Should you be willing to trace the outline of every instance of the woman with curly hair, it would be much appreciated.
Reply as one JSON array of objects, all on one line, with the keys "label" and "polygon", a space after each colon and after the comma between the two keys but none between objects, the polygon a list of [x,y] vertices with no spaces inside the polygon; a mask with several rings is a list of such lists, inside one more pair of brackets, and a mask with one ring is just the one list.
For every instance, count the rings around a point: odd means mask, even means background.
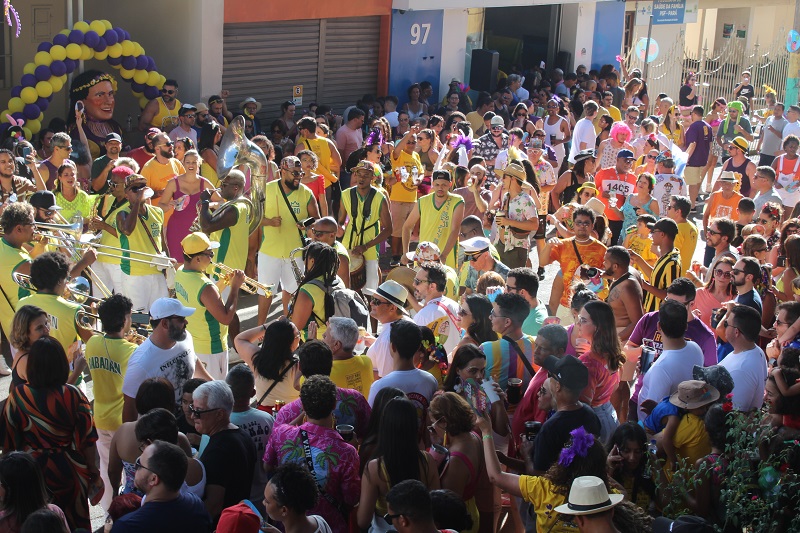
[{"label": "woman with curly hair", "polygon": [[269,518],[277,522],[281,522],[285,533],[330,533],[331,529],[323,517],[316,515],[307,515],[307,512],[316,506],[319,499],[319,492],[316,481],[307,468],[303,465],[292,463],[287,463],[277,468],[265,488],[264,494],[263,505]]},{"label": "woman with curly hair", "polygon": [[589,345],[589,349],[578,357],[589,368],[589,382],[580,399],[594,410],[601,422],[601,441],[609,442],[618,424],[617,415],[610,401],[612,395],[619,385],[620,377],[619,371],[625,360],[616,327],[616,323],[612,308],[608,303],[601,301],[593,301],[587,303],[579,313],[577,325],[582,342]]},{"label": "woman with curly hair", "polygon": [[[339,265],[339,259],[338,254],[334,248],[322,242],[311,242],[305,250],[303,256],[305,266],[304,275],[292,298],[288,316],[298,329],[304,332],[307,338],[321,338],[327,328],[327,320],[335,313],[333,297],[329,291],[337,281],[336,278]],[[316,323],[316,334],[309,337],[308,326],[312,321]]]},{"label": "woman with curly hair", "polygon": [[781,224],[780,237],[777,244],[769,251],[767,262],[773,266],[772,275],[778,279],[785,269],[785,266],[778,266],[778,257],[787,255],[785,245],[785,243],[789,236],[800,234],[800,219],[796,218],[790,218]]}]

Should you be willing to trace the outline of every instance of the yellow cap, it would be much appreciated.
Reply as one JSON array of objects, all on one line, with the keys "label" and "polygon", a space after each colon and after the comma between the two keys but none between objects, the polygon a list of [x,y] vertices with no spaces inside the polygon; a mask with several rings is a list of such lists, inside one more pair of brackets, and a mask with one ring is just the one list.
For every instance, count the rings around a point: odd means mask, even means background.
[{"label": "yellow cap", "polygon": [[202,232],[194,232],[186,236],[181,242],[184,253],[189,256],[198,254],[211,249],[216,249],[220,246],[219,242],[214,241],[210,241],[208,237]]}]

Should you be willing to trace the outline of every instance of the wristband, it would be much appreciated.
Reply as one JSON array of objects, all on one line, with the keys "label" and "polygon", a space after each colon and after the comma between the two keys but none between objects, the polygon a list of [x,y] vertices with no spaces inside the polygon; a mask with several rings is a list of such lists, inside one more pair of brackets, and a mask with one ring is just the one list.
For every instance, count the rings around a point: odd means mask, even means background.
[{"label": "wristband", "polygon": [[482,439],[485,441],[487,440],[491,440],[493,439],[493,435],[491,434],[485,434],[487,435],[483,435]]}]

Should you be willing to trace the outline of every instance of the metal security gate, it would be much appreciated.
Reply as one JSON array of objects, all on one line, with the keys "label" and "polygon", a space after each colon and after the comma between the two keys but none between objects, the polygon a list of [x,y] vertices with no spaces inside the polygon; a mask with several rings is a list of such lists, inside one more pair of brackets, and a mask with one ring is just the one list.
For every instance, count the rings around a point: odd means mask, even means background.
[{"label": "metal security gate", "polygon": [[[225,24],[223,40],[223,87],[231,91],[231,108],[238,109],[238,104],[248,96],[256,98],[263,106],[258,115],[265,132],[271,121],[279,117],[281,103],[292,98],[292,86],[303,85],[303,105],[313,102],[331,105],[337,114],[341,114],[346,106],[354,104],[363,94],[376,92],[380,31],[380,17],[339,18],[238,24]],[[302,106],[296,110],[295,121],[302,115]]]}]

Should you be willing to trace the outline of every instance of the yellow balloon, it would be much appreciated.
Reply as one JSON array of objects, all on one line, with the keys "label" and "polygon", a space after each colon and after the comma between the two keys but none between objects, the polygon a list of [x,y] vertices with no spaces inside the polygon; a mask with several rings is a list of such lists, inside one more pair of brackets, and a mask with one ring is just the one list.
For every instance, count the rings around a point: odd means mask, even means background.
[{"label": "yellow balloon", "polygon": [[74,24],[73,29],[78,30],[84,33],[90,30],[90,26],[87,22],[83,21],[79,21]]},{"label": "yellow balloon", "polygon": [[23,127],[22,129],[25,137],[29,141],[33,139],[33,135],[31,131],[28,127]]},{"label": "yellow balloon", "polygon": [[64,46],[58,45],[53,45],[50,50],[50,54],[53,60],[57,60],[62,61],[67,58],[66,49]]},{"label": "yellow balloon", "polygon": [[75,43],[71,43],[66,46],[66,54],[69,59],[76,60],[80,58],[82,53],[81,46]]},{"label": "yellow balloon", "polygon": [[26,121],[25,126],[29,129],[32,134],[37,134],[41,129],[41,122],[38,120],[30,120]]},{"label": "yellow balloon", "polygon": [[115,43],[115,44],[107,47],[106,50],[108,54],[108,57],[117,58],[121,56],[123,51],[122,47],[119,43]]},{"label": "yellow balloon", "polygon": [[144,54],[144,49],[138,42],[134,42],[134,48],[135,46],[134,55],[137,57]]},{"label": "yellow balloon", "polygon": [[159,81],[157,85],[157,88],[162,89],[166,81],[166,77],[163,75],[159,75]]},{"label": "yellow balloon", "polygon": [[146,83],[149,77],[149,73],[145,70],[136,70],[136,71],[133,77],[133,80],[138,83],[142,84]]},{"label": "yellow balloon", "polygon": [[46,98],[52,95],[53,91],[52,85],[47,81],[41,81],[36,84],[35,89],[39,97]]},{"label": "yellow balloon", "polygon": [[25,103],[20,97],[14,97],[9,100],[8,104],[8,108],[11,113],[22,112],[24,107]]},{"label": "yellow balloon", "polygon": [[106,27],[102,20],[93,20],[89,25],[90,29],[96,33],[101,36],[107,31]]},{"label": "yellow balloon", "polygon": [[137,99],[137,100],[143,96],[143,94],[142,92],[132,91],[133,96]]},{"label": "yellow balloon", "polygon": [[135,71],[136,70],[130,70],[122,68],[120,70],[120,74],[124,79],[129,80],[134,77]]},{"label": "yellow balloon", "polygon": [[53,58],[51,56],[49,52],[40,51],[36,53],[34,57],[34,62],[37,66],[41,65],[48,66],[52,63]]},{"label": "yellow balloon", "polygon": [[64,29],[59,32],[59,33],[64,35],[69,36],[71,30],[67,29]]},{"label": "yellow balloon", "polygon": [[113,68],[117,70],[119,70],[123,67],[120,66],[122,65],[120,64],[116,65],[112,65]]},{"label": "yellow balloon", "polygon": [[10,109],[6,109],[1,112],[0,113],[0,123],[6,123],[10,122],[8,117],[11,113]]},{"label": "yellow balloon", "polygon": [[135,47],[132,41],[128,40],[124,40],[121,42],[121,46],[123,54],[123,55],[130,56],[134,55]]},{"label": "yellow balloon", "polygon": [[94,51],[94,59],[100,60],[104,60],[108,58],[108,53],[107,49],[104,49],[104,50],[100,52]]},{"label": "yellow balloon", "polygon": [[147,84],[152,86],[156,86],[160,78],[160,76],[156,71],[153,71],[149,72],[148,77]]},{"label": "yellow balloon", "polygon": [[26,63],[23,68],[23,74],[34,74],[37,66],[39,66],[34,63]]},{"label": "yellow balloon", "polygon": [[111,30],[113,27],[109,20],[103,19],[99,22],[102,22],[106,28],[106,30]]},{"label": "yellow balloon", "polygon": [[37,88],[32,87],[24,87],[21,92],[20,97],[23,103],[27,104],[31,104],[36,102],[38,98]]},{"label": "yellow balloon", "polygon": [[147,105],[149,102],[149,100],[145,97],[143,96],[139,98],[139,105],[141,109],[144,109]]},{"label": "yellow balloon", "polygon": [[93,57],[94,51],[93,49],[84,44],[80,44],[81,50],[81,54],[80,59],[85,61],[90,59]]},{"label": "yellow balloon", "polygon": [[46,82],[51,86],[53,94],[59,91],[64,87],[64,82],[58,77],[53,76]]},{"label": "yellow balloon", "polygon": [[44,119],[44,114],[42,111],[39,116],[38,116],[36,120],[37,120],[41,123]]}]

